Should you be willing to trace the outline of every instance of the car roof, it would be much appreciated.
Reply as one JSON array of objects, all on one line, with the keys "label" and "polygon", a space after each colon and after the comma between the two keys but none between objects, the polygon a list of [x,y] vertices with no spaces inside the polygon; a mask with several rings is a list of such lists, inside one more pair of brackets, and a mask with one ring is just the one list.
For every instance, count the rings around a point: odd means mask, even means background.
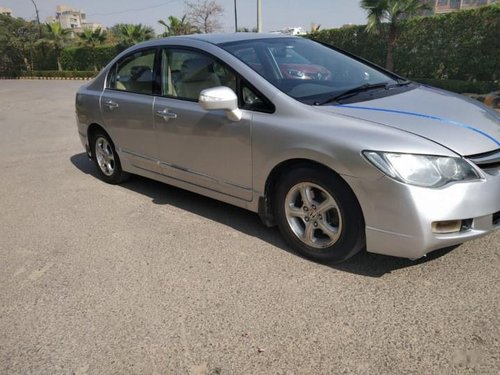
[{"label": "car roof", "polygon": [[241,41],[252,40],[266,39],[275,38],[286,38],[295,37],[278,33],[265,33],[243,32],[239,32],[237,33],[223,33],[201,34],[195,34],[179,36],[175,36],[159,39],[155,39],[154,41],[150,41],[151,44],[161,44],[167,41],[175,40],[178,41],[184,41],[197,40],[206,42],[217,45],[224,43]]},{"label": "car roof", "polygon": [[264,33],[242,32],[235,33],[225,33],[203,34],[197,34],[189,35],[186,37],[201,40],[211,43],[216,44],[231,42],[250,40],[290,37],[291,36],[278,33]]}]

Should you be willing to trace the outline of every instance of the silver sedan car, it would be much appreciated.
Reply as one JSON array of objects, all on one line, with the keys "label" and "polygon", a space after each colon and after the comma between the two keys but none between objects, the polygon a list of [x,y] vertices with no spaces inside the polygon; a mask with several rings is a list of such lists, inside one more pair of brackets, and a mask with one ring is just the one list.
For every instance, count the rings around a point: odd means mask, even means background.
[{"label": "silver sedan car", "polygon": [[366,61],[326,45],[296,37],[247,33],[174,37],[147,42],[130,48],[119,55],[91,82],[81,87],[76,96],[77,129],[82,142],[104,182],[115,184],[122,182],[131,174],[137,174],[257,212],[266,226],[277,225],[286,241],[302,255],[320,261],[341,262],[364,248],[371,252],[414,259],[434,250],[462,243],[500,228],[500,123],[497,114],[483,105],[455,94],[411,82]]}]

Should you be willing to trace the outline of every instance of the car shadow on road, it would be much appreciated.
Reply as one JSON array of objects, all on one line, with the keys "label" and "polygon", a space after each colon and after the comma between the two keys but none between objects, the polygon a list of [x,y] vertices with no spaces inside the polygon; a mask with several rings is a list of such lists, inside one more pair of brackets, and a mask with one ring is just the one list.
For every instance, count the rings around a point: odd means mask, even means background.
[{"label": "car shadow on road", "polygon": [[[160,205],[170,205],[193,213],[228,226],[248,235],[258,238],[276,247],[295,255],[300,256],[289,248],[281,237],[277,228],[268,228],[264,226],[257,215],[249,211],[213,199],[140,176],[133,176],[130,180],[120,185],[122,187],[149,197],[153,203]],[[432,252],[429,256],[415,261],[370,253],[362,251],[352,258],[340,264],[323,263],[328,267],[345,272],[372,277],[380,277],[395,270],[415,266],[438,258],[446,254],[456,247],[452,247]],[[98,179],[97,169],[84,152],[71,156],[70,160],[77,169]]]}]

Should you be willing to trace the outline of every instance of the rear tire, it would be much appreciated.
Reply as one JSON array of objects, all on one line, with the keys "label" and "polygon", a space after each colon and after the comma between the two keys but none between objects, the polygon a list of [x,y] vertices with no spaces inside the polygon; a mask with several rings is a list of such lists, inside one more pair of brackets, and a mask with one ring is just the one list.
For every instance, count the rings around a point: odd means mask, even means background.
[{"label": "rear tire", "polygon": [[303,166],[295,169],[283,176],[276,186],[273,202],[274,214],[281,233],[290,246],[304,256],[317,261],[326,262],[341,262],[353,256],[365,246],[365,225],[361,209],[355,195],[346,183],[340,177],[330,170],[314,167]]},{"label": "rear tire", "polygon": [[103,130],[98,130],[93,135],[90,141],[93,160],[96,166],[100,178],[105,182],[111,184],[118,184],[129,178],[129,174],[122,170],[120,160],[113,143],[108,135]]}]

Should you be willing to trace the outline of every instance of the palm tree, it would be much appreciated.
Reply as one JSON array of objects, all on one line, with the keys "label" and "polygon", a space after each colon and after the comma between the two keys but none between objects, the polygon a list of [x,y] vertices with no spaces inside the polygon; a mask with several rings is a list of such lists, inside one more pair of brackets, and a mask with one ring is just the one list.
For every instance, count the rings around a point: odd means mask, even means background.
[{"label": "palm tree", "polygon": [[125,46],[130,46],[138,43],[144,41],[149,40],[155,37],[154,31],[151,27],[140,24],[119,24],[115,26],[121,44]]},{"label": "palm tree", "polygon": [[47,35],[44,41],[51,45],[54,49],[56,57],[57,65],[59,71],[62,71],[61,58],[61,50],[65,47],[68,38],[71,33],[71,29],[63,29],[58,21],[50,23],[46,23],[46,27]]},{"label": "palm tree", "polygon": [[106,39],[106,32],[101,29],[102,28],[98,28],[94,30],[90,29],[84,29],[83,32],[79,33],[78,36],[79,37],[82,44],[89,47],[95,47],[99,45],[103,44]]},{"label": "palm tree", "polygon": [[428,5],[420,0],[361,0],[360,6],[366,11],[368,20],[366,30],[373,33],[377,33],[381,30],[383,21],[388,22],[387,47],[386,64],[386,68],[391,71],[394,69],[393,52],[396,41],[399,35],[399,26],[402,21],[418,14],[424,10],[429,9]]},{"label": "palm tree", "polygon": [[186,14],[180,19],[174,16],[168,16],[168,23],[163,20],[159,20],[158,23],[164,26],[166,30],[162,35],[162,37],[166,37],[178,35],[187,35],[192,34],[197,32],[198,30],[188,22],[186,20]]},{"label": "palm tree", "polygon": [[101,29],[102,28],[98,28],[94,30],[90,29],[86,29],[82,31],[84,32],[78,34],[81,43],[90,49],[93,63],[94,70],[97,71],[97,69],[95,49],[98,45],[102,45],[106,39],[106,32]]},{"label": "palm tree", "polygon": [[311,22],[311,28],[310,33],[313,37],[316,33],[317,35],[320,31],[321,25],[313,22],[312,24]]}]

